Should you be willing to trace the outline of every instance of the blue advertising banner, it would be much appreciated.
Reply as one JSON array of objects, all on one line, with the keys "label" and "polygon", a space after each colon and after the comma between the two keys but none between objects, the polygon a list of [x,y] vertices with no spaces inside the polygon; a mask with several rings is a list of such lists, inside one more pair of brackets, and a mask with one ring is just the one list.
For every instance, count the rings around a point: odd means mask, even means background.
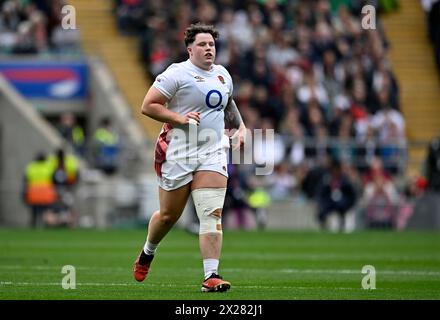
[{"label": "blue advertising banner", "polygon": [[88,70],[86,62],[46,62],[24,61],[2,61],[0,64],[0,73],[24,96],[31,99],[34,98],[62,100],[67,99],[81,99],[86,98],[88,85]]}]

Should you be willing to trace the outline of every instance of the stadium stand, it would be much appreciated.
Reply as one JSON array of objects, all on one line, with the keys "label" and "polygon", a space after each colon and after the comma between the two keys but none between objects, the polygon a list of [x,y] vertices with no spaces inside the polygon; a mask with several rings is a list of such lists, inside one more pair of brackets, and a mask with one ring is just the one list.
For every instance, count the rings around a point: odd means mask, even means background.
[{"label": "stadium stand", "polygon": [[[235,80],[235,95],[248,128],[275,128],[275,176],[284,175],[286,179],[269,177],[263,180],[272,197],[285,199],[302,192],[302,177],[307,177],[309,169],[319,164],[321,155],[338,158],[356,169],[351,171],[361,176],[368,168],[373,156],[380,156],[387,170],[394,175],[401,174],[406,170],[406,147],[405,120],[401,113],[399,87],[388,59],[389,42],[379,20],[377,30],[362,30],[361,25],[361,8],[368,2],[358,1],[198,1],[188,3],[180,1],[122,1],[115,1],[115,16],[120,33],[129,35],[137,34],[139,39],[139,57],[152,79],[162,72],[171,62],[186,60],[186,52],[182,42],[183,32],[188,24],[199,21],[216,25],[221,33],[218,42],[217,62],[226,66]],[[321,148],[316,148],[315,139],[321,140]],[[383,9],[392,8],[388,3],[383,2]]]},{"label": "stadium stand", "polygon": [[123,36],[119,33],[112,14],[113,10],[113,1],[91,0],[72,0],[68,2],[73,5],[81,14],[77,15],[77,22],[82,34],[82,44],[85,52],[90,56],[96,56],[101,58],[109,68],[128,104],[133,115],[137,120],[146,136],[154,140],[160,130],[161,126],[159,122],[147,118],[141,115],[139,108],[146,90],[151,80],[140,65],[138,58],[134,53],[138,51],[138,41],[136,37]]},{"label": "stadium stand", "polygon": [[[412,203],[412,198],[403,196],[405,189],[417,179],[425,156],[427,141],[438,133],[440,125],[436,107],[440,99],[432,63],[426,57],[426,48],[430,42],[420,40],[420,29],[425,21],[420,3],[406,3],[402,6],[395,0],[370,1],[358,0],[277,0],[250,0],[242,1],[220,0],[168,1],[114,0],[26,1],[0,0],[0,52],[10,57],[27,56],[42,58],[84,57],[91,68],[91,101],[82,102],[77,121],[84,130],[86,148],[101,119],[107,115],[104,105],[111,105],[113,118],[125,144],[128,136],[133,142],[131,147],[138,145],[151,146],[160,128],[161,124],[140,114],[139,107],[150,82],[171,63],[186,60],[187,54],[183,44],[183,32],[189,24],[199,21],[216,25],[221,34],[217,44],[217,62],[226,66],[234,80],[234,95],[248,128],[275,129],[274,148],[275,169],[273,175],[254,177],[254,165],[241,165],[234,168],[243,181],[244,192],[257,202],[269,196],[267,228],[317,228],[315,197],[320,178],[327,170],[328,158],[335,158],[342,162],[344,172],[351,178],[359,197],[364,193],[365,179],[376,160],[381,162],[388,178],[405,203]],[[67,3],[76,8],[79,30],[65,30],[59,26],[62,19],[61,7]],[[362,29],[362,6],[371,3],[378,12],[377,29]],[[133,172],[127,175],[125,170],[139,158],[126,149],[122,173],[128,180],[133,178]],[[356,206],[355,217],[346,219],[360,228],[366,223],[356,215],[361,211]],[[43,115],[55,125],[62,113],[51,113],[46,110]],[[143,136],[126,124],[126,120],[141,127]],[[139,190],[148,190],[151,177],[146,179]],[[72,111],[73,100],[66,103],[66,111]],[[118,181],[107,184],[106,195]],[[145,170],[151,173],[151,167],[144,158]],[[255,157],[268,157],[263,153],[255,151]],[[131,185],[121,180],[122,189]],[[84,155],[91,165],[91,154]],[[399,228],[404,228],[406,222],[400,222]],[[143,207],[134,210],[148,211]]]},{"label": "stadium stand", "polygon": [[[27,226],[28,214],[21,197],[22,177],[26,166],[38,151],[43,150],[50,156],[57,148],[64,147],[69,152],[75,152],[80,159],[80,179],[75,192],[75,208],[85,219],[80,225],[104,228],[125,217],[124,213],[131,217],[137,217],[137,208],[145,202],[141,199],[146,195],[136,193],[138,181],[134,177],[146,177],[138,173],[152,160],[145,155],[147,146],[140,130],[119,90],[114,90],[116,85],[111,74],[101,59],[83,52],[79,28],[68,29],[61,24],[76,7],[66,6],[70,2],[46,0],[24,1],[0,1],[0,82],[1,102],[0,143],[2,158],[0,165],[0,192],[1,196],[0,219],[2,225],[17,226]],[[107,140],[106,132],[96,130],[104,117],[110,117],[123,145],[117,158],[119,170],[115,176],[108,177],[102,173],[93,156],[94,138]],[[116,189],[118,196],[111,196]]]},{"label": "stadium stand", "polygon": [[14,54],[39,54],[50,53],[68,54],[77,53],[80,48],[80,39],[78,30],[72,29],[62,29],[61,22],[63,18],[62,8],[64,1],[57,0],[53,1],[36,0],[34,1],[24,1],[2,0],[0,3],[1,8],[0,17],[0,52]]},{"label": "stadium stand", "polygon": [[426,16],[419,1],[403,2],[398,14],[385,15],[381,17],[393,50],[390,51],[389,56],[400,84],[401,92],[402,111],[407,122],[406,131],[407,138],[410,142],[408,157],[410,161],[408,165],[408,173],[411,177],[420,171],[420,165],[426,157],[426,143],[439,134],[440,123],[439,110],[440,93],[439,88],[440,82],[435,65],[435,60],[432,54],[432,48],[427,35],[427,30]]}]

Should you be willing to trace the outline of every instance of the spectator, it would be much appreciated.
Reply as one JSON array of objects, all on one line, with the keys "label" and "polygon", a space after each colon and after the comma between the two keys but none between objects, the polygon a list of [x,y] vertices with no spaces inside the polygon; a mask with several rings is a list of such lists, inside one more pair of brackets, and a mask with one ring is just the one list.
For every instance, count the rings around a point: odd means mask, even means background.
[{"label": "spectator", "polygon": [[10,1],[5,1],[1,7],[0,16],[0,50],[4,52],[9,53],[12,49],[17,40],[17,33],[18,27],[21,21],[18,9],[16,2]]},{"label": "spectator", "polygon": [[[387,60],[382,59],[377,63],[377,67],[372,73],[372,83],[373,95],[375,95],[375,102],[380,106],[387,104],[389,104],[392,108],[400,111],[400,106],[398,96],[398,89],[397,82],[388,65]],[[371,113],[375,113],[378,109],[374,107],[370,109]]]},{"label": "spectator", "polygon": [[255,162],[259,165],[267,165],[271,164],[276,165],[280,164],[284,160],[285,154],[285,147],[282,136],[274,131],[273,122],[268,118],[263,118],[260,125],[262,134],[260,136],[256,136],[254,140],[254,156]]},{"label": "spectator", "polygon": [[373,127],[377,132],[380,146],[380,155],[386,167],[395,175],[398,171],[400,166],[399,164],[404,155],[403,148],[404,148],[403,143],[405,135],[404,131],[405,129],[405,122],[403,117],[399,111],[392,109],[389,105],[385,105],[377,114],[372,117],[371,123]]},{"label": "spectator", "polygon": [[35,44],[38,52],[46,52],[48,49],[48,37],[46,29],[47,19],[45,15],[40,11],[35,10],[31,13],[29,17],[32,24],[32,32]]},{"label": "spectator", "polygon": [[169,50],[168,46],[165,40],[161,38],[156,37],[153,41],[152,50],[149,58],[150,70],[153,76],[155,77],[159,74],[163,72],[170,63],[171,59],[171,54]]},{"label": "spectator", "polygon": [[266,119],[271,122],[272,129],[275,129],[276,125],[281,118],[281,113],[275,100],[269,98],[269,93],[267,88],[261,85],[257,85],[253,91],[253,98],[251,102],[252,107],[258,112],[261,117]]},{"label": "spectator", "polygon": [[[333,47],[327,49],[323,52],[322,59],[322,65],[320,62],[318,65],[318,73],[320,80],[323,84],[325,89],[328,93],[330,106],[333,107],[336,103],[336,99],[342,91],[345,78],[345,71],[342,65],[337,62],[336,52]],[[329,115],[331,115],[331,110],[329,110]]]},{"label": "spectator", "polygon": [[357,140],[357,147],[356,152],[357,160],[356,164],[358,171],[362,174],[366,174],[372,162],[375,157],[379,156],[380,152],[380,147],[377,141],[376,137],[376,133],[373,127],[370,124],[367,128],[366,135]]},{"label": "spectator", "polygon": [[428,15],[429,35],[434,47],[434,53],[437,64],[438,70],[440,72],[440,0],[432,0]]},{"label": "spectator", "polygon": [[440,136],[433,138],[428,148],[428,152],[426,160],[426,168],[427,186],[428,190],[435,192],[440,192]]},{"label": "spectator", "polygon": [[321,126],[326,126],[326,121],[324,115],[324,111],[319,106],[316,100],[311,100],[308,104],[303,110],[301,116],[301,122],[305,130],[306,136],[311,137],[316,137],[318,128]]},{"label": "spectator", "polygon": [[325,157],[316,162],[306,161],[303,164],[301,168],[301,190],[309,200],[316,201],[318,197],[319,188],[322,183],[322,179],[327,172],[328,162],[328,157]]},{"label": "spectator", "polygon": [[318,218],[320,225],[323,230],[327,230],[326,222],[328,215],[333,212],[338,212],[340,219],[339,231],[344,231],[345,225],[345,214],[354,206],[356,199],[356,194],[354,186],[350,180],[342,171],[341,165],[339,161],[335,159],[332,159],[327,172],[323,178],[317,192]]},{"label": "spectator", "polygon": [[306,152],[303,130],[302,126],[299,121],[299,113],[297,108],[293,107],[289,109],[285,118],[281,125],[280,132],[282,134],[285,145],[288,146],[286,152],[288,152],[289,156],[290,163],[295,167],[301,165],[304,160],[305,160]]},{"label": "spectator", "polygon": [[85,134],[83,128],[77,124],[76,116],[72,112],[67,112],[60,115],[60,122],[58,128],[59,131],[63,137],[67,141],[74,147],[76,153],[81,156],[85,156]]},{"label": "spectator", "polygon": [[284,162],[275,167],[274,173],[266,177],[268,193],[273,200],[282,200],[289,199],[293,194],[294,189],[297,185],[297,181],[293,174],[290,170],[288,163]]},{"label": "spectator", "polygon": [[250,24],[248,16],[246,12],[242,10],[238,10],[234,15],[232,27],[233,27],[231,37],[237,44],[239,48],[240,52],[244,52],[248,50],[252,47],[254,40],[252,27]]},{"label": "spectator", "polygon": [[29,163],[26,167],[24,179],[23,198],[25,203],[30,207],[31,213],[31,221],[30,226],[34,228],[43,226],[47,215],[49,213],[53,210],[53,206],[57,200],[57,196],[54,184],[52,180],[53,172],[53,167],[52,163],[48,161],[46,154],[42,152],[38,152],[36,155],[34,160]]},{"label": "spectator", "polygon": [[79,34],[78,30],[65,30],[61,27],[62,17],[62,7],[65,1],[61,0],[46,1],[44,0],[35,0],[23,1],[9,0],[7,1],[0,1],[0,52],[16,54],[64,53],[76,52],[79,51]]},{"label": "spectator", "polygon": [[12,53],[17,54],[34,54],[38,53],[38,49],[32,34],[32,23],[29,21],[24,21],[19,24],[18,29],[17,36],[17,40],[12,50]]},{"label": "spectator", "polygon": [[323,85],[317,82],[315,75],[313,70],[310,70],[305,74],[304,83],[299,89],[297,93],[297,98],[299,102],[303,105],[308,105],[312,101],[317,101],[320,107],[324,108],[327,107],[329,101],[328,99],[328,95]]},{"label": "spectator", "polygon": [[95,132],[93,136],[92,148],[94,161],[96,167],[104,172],[109,175],[116,173],[118,169],[119,165],[119,155],[120,151],[119,136],[113,127],[111,119],[106,117],[101,120],[99,126]]},{"label": "spectator", "polygon": [[2,9],[0,13],[0,31],[2,32],[9,31],[13,32],[17,31],[18,27],[19,24],[21,20],[19,12],[17,3],[13,1],[9,0],[11,1],[6,1],[2,3]]},{"label": "spectator", "polygon": [[404,193],[401,197],[399,205],[398,215],[395,220],[395,228],[398,230],[404,230],[413,214],[416,203],[424,194],[427,188],[427,182],[426,178],[420,175],[415,175],[410,178],[405,187]]},{"label": "spectator", "polygon": [[224,206],[224,211],[226,215],[235,214],[236,219],[238,227],[244,229],[247,227],[246,215],[245,212],[252,209],[249,204],[247,198],[247,194],[249,190],[246,180],[242,177],[240,173],[237,169],[237,166],[229,165],[228,170],[229,175],[228,184],[226,191],[226,196]]},{"label": "spectator", "polygon": [[372,118],[372,125],[377,131],[379,139],[381,142],[389,140],[390,136],[395,134],[397,138],[404,138],[405,134],[405,121],[402,115],[399,111],[392,109],[390,105],[384,105]]},{"label": "spectator", "polygon": [[322,163],[327,157],[330,153],[331,149],[329,145],[330,143],[326,126],[322,125],[318,125],[316,128],[316,136],[314,140],[307,139],[307,145],[305,149],[305,154],[308,159],[313,161],[313,163]]},{"label": "spectator", "polygon": [[270,65],[276,65],[281,68],[285,68],[290,62],[295,61],[298,57],[298,53],[292,47],[290,43],[290,38],[286,35],[280,34],[276,34],[274,43],[269,46],[267,54],[267,58]]},{"label": "spectator", "polygon": [[54,205],[53,214],[48,215],[48,220],[52,226],[65,226],[74,227],[76,223],[76,216],[73,208],[74,200],[74,188],[79,179],[79,170],[77,158],[72,154],[67,153],[60,147],[53,156],[49,157],[48,161],[50,162],[53,168],[53,172],[52,179],[56,189],[57,195],[57,200]]},{"label": "spectator", "polygon": [[398,213],[398,207],[400,199],[397,189],[389,176],[384,173],[380,160],[373,161],[370,177],[365,186],[360,206],[365,213],[366,223],[367,227],[372,228],[384,228],[389,229],[394,228]]},{"label": "spectator", "polygon": [[62,20],[66,17],[68,11],[63,12],[61,5],[62,4],[56,5],[56,0],[52,8],[52,16],[49,17],[49,23],[52,24],[51,31],[49,35],[51,48],[53,52],[61,54],[66,54],[75,53],[79,51],[81,35],[79,29],[64,28],[61,24]]},{"label": "spectator", "polygon": [[356,78],[353,82],[353,89],[351,105],[349,110],[354,123],[353,124],[355,131],[355,135],[357,138],[361,138],[365,136],[369,122],[369,111],[366,106],[366,86],[364,80],[361,78]]},{"label": "spectator", "polygon": [[143,9],[142,4],[143,0],[119,0],[116,9],[116,13],[119,29],[126,34],[134,34],[138,31],[139,21],[141,17]]},{"label": "spectator", "polygon": [[265,229],[267,225],[268,221],[268,217],[267,208],[271,203],[272,200],[270,196],[267,192],[264,184],[262,185],[253,185],[252,189],[249,196],[248,200],[250,207],[254,210],[255,218],[256,216],[257,227],[261,230]]},{"label": "spectator", "polygon": [[353,162],[356,157],[356,149],[353,138],[354,136],[354,129],[353,120],[350,114],[347,113],[342,116],[340,127],[339,125],[337,139],[333,139],[330,148],[330,154],[335,158],[341,161],[348,162]]}]

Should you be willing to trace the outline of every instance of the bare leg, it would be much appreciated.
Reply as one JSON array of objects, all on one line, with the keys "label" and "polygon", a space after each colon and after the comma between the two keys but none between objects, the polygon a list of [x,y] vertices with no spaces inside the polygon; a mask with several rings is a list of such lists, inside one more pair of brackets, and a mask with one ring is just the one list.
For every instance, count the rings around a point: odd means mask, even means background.
[{"label": "bare leg", "polygon": [[173,191],[166,191],[160,188],[159,189],[160,210],[156,211],[151,218],[148,227],[148,239],[151,243],[158,244],[170,230],[180,217],[186,204],[190,191],[190,184],[188,184]]},{"label": "bare leg", "polygon": [[151,218],[148,228],[147,242],[135,262],[133,268],[133,274],[135,279],[139,282],[144,281],[147,276],[156,248],[159,243],[170,230],[181,215],[184,208],[190,192],[190,183],[173,191],[166,191],[159,188],[160,210],[155,212]]}]

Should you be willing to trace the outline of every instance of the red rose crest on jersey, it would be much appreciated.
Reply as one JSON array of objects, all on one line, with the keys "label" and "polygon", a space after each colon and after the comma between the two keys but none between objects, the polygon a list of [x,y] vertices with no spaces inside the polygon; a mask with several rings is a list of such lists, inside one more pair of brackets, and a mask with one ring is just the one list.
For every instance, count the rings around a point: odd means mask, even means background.
[{"label": "red rose crest on jersey", "polygon": [[218,75],[218,78],[222,84],[225,84],[225,82],[224,78],[220,75]]}]

